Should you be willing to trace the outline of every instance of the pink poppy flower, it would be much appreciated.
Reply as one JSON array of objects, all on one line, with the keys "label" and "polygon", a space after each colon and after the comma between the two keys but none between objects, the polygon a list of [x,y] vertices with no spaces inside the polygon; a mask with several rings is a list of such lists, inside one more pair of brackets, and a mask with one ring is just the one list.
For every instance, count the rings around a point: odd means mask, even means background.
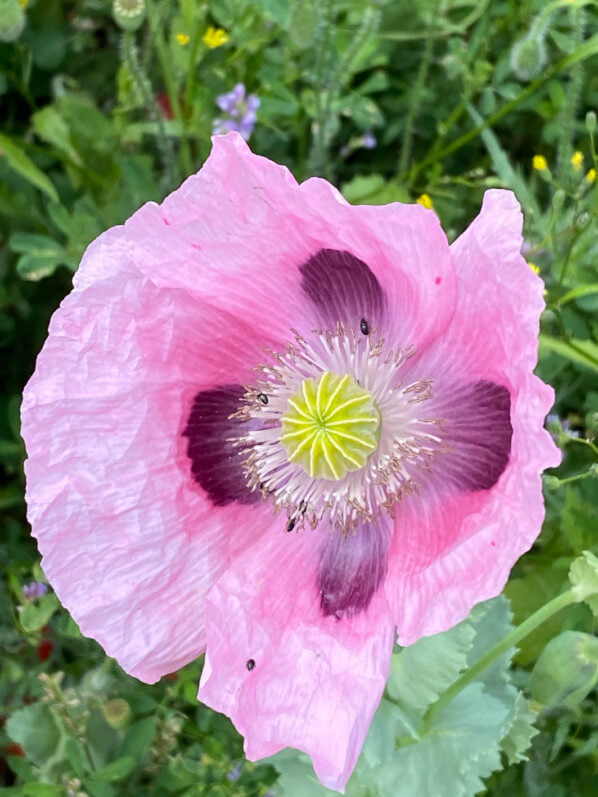
[{"label": "pink poppy flower", "polygon": [[49,581],[81,627],[131,674],[150,683],[207,651],[198,698],[231,718],[245,738],[246,755],[254,761],[290,745],[308,753],[323,784],[342,790],[354,766],[385,685],[394,638],[404,645],[455,625],[478,603],[501,592],[513,564],[538,536],[544,514],[540,472],[559,461],[557,449],[542,425],[554,393],[534,375],[543,284],[521,258],[521,214],[513,193],[488,190],[480,215],[450,248],[434,213],[418,205],[350,206],[329,183],[315,178],[298,185],[287,169],[251,153],[239,134],[217,137],[208,163],[160,205],[148,203],[121,227],[108,230],[88,248],[69,294],[55,315],[22,404],[29,516]]}]

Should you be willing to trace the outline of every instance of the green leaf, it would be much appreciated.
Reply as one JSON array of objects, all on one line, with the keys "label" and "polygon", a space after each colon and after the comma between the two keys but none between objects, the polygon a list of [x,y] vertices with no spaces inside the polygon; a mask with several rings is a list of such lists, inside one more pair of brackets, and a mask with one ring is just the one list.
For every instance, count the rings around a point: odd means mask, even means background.
[{"label": "green leaf", "polygon": [[75,163],[81,167],[83,164],[81,158],[72,143],[69,127],[64,118],[54,106],[49,105],[32,115],[33,127],[38,136],[58,150],[63,152]]},{"label": "green leaf", "polygon": [[58,195],[54,186],[49,179],[34,163],[24,152],[21,144],[16,143],[5,135],[0,134],[0,157],[4,156],[9,166],[17,172],[30,183],[43,192],[54,201],[59,201]]},{"label": "green leaf", "polygon": [[54,613],[59,607],[59,601],[54,593],[48,593],[40,598],[38,603],[32,602],[27,602],[22,608],[19,615],[20,624],[26,633],[32,633],[36,632],[46,625]]},{"label": "green leaf", "polygon": [[375,790],[375,794],[382,795],[391,794],[395,797],[413,797],[417,795],[433,795],[437,797],[467,797],[485,789],[483,779],[501,767],[500,741],[508,730],[510,712],[503,702],[485,693],[482,683],[473,683],[457,695],[435,718],[425,737],[418,743],[405,746],[395,752],[389,763],[360,774],[361,782]]},{"label": "green leaf", "polygon": [[598,345],[592,341],[572,338],[567,341],[544,334],[540,334],[540,354],[544,351],[550,351],[573,362],[596,371],[598,371]]},{"label": "green leaf", "polygon": [[64,791],[57,786],[39,782],[29,782],[23,786],[19,793],[25,797],[63,797]]},{"label": "green leaf", "polygon": [[68,256],[63,246],[49,236],[39,234],[21,233],[15,233],[10,240],[10,246],[13,251],[23,253],[17,263],[17,272],[25,279],[32,281],[37,281],[52,274],[59,265],[68,263]]},{"label": "green leaf", "polygon": [[583,554],[572,562],[569,573],[569,577],[577,601],[585,601],[590,607],[595,617],[598,617],[598,559],[595,555],[588,551],[584,551]]},{"label": "green leaf", "polygon": [[595,283],[587,285],[581,285],[567,292],[557,303],[561,306],[579,298],[598,293],[598,283]]},{"label": "green leaf", "polygon": [[291,17],[291,5],[290,0],[255,0],[255,5],[262,9],[264,14],[272,19],[280,25],[285,30],[289,28]]},{"label": "green leaf", "polygon": [[389,694],[404,705],[411,706],[423,712],[432,703],[445,691],[467,665],[467,655],[473,643],[475,632],[472,626],[467,623],[463,623],[445,632],[422,639],[392,656],[390,676],[387,685]]},{"label": "green leaf", "polygon": [[342,192],[347,201],[353,204],[385,204],[396,201],[407,202],[411,201],[408,193],[404,187],[393,181],[386,182],[381,175],[372,174],[367,176],[358,176],[342,186]]},{"label": "green leaf", "polygon": [[102,768],[93,772],[90,778],[96,781],[105,782],[109,782],[123,779],[132,771],[135,766],[135,760],[130,756],[124,756],[108,764]]},{"label": "green leaf", "polygon": [[124,756],[130,756],[139,761],[143,760],[148,753],[155,736],[157,723],[156,717],[149,717],[140,720],[131,725],[127,730],[124,735],[120,750],[120,754]]},{"label": "green leaf", "polygon": [[531,740],[538,734],[538,730],[532,725],[538,713],[531,709],[529,703],[522,693],[518,693],[513,710],[511,725],[505,737],[501,740],[500,747],[507,757],[509,764],[517,763],[528,759],[527,752],[531,744]]},{"label": "green leaf", "polygon": [[44,704],[38,702],[17,711],[8,719],[5,727],[7,733],[11,740],[21,745],[27,756],[32,762],[40,766],[46,765],[57,750],[61,737],[59,729],[49,708]]},{"label": "green leaf", "polygon": [[[512,629],[512,612],[508,601],[504,595],[474,606],[468,621],[473,626],[475,633],[474,641],[468,653],[468,667],[478,662],[496,643],[500,639],[507,635]],[[499,658],[480,675],[480,679],[492,693],[500,693],[504,700],[507,696],[503,690],[508,681],[507,671],[516,648],[512,648]]]}]

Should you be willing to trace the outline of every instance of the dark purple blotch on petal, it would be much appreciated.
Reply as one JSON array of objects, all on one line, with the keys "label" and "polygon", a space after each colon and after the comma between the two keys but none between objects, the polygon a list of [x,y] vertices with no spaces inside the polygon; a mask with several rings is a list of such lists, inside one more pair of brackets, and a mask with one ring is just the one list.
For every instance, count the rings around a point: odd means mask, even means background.
[{"label": "dark purple blotch on petal", "polygon": [[239,408],[240,400],[244,393],[243,387],[239,385],[226,385],[202,391],[196,395],[183,436],[188,438],[187,453],[191,461],[191,470],[194,480],[202,486],[215,506],[224,506],[235,501],[244,504],[250,504],[259,501],[260,493],[251,491],[247,488],[238,448],[234,447],[231,439],[243,435],[243,424],[229,417]]},{"label": "dark purple blotch on petal", "polygon": [[327,533],[323,546],[318,570],[317,585],[320,596],[321,610],[325,616],[331,615],[340,618],[354,615],[367,609],[373,596],[383,581],[387,571],[388,553],[392,532],[392,520],[384,515],[375,522],[363,523],[346,535],[336,530]]},{"label": "dark purple blotch on petal", "polygon": [[441,476],[447,478],[462,490],[473,491],[490,489],[495,485],[507,466],[511,450],[512,428],[510,417],[511,398],[508,388],[490,381],[485,380],[455,387],[439,409],[447,430],[442,439],[447,445],[449,451],[438,460]]},{"label": "dark purple blotch on petal", "polygon": [[385,305],[384,293],[376,277],[366,263],[348,252],[331,249],[321,249],[300,267],[302,277],[301,286],[308,297],[317,308],[320,318],[328,328],[335,328],[339,321],[346,323],[358,331],[364,323],[370,329],[380,326]]}]

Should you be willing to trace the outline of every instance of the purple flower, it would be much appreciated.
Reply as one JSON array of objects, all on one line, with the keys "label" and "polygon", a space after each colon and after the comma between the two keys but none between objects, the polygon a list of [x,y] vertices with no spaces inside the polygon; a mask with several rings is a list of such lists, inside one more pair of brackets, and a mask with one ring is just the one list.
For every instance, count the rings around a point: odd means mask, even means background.
[{"label": "purple flower", "polygon": [[226,776],[229,781],[233,782],[238,780],[241,774],[241,764],[239,763],[229,772],[228,772]]},{"label": "purple flower", "polygon": [[361,140],[361,147],[368,149],[372,149],[376,147],[377,143],[377,139],[371,131],[367,131],[369,132],[364,133]]},{"label": "purple flower", "polygon": [[24,599],[28,601],[32,601],[40,598],[48,591],[47,585],[41,582],[33,582],[23,587],[23,593]]},{"label": "purple flower", "polygon": [[217,135],[224,134],[233,131],[238,131],[246,141],[250,139],[257,117],[257,110],[260,104],[260,100],[256,95],[250,94],[246,96],[246,87],[239,82],[230,92],[217,96],[216,101],[219,108],[227,114],[228,118],[216,118],[213,123],[213,133]]}]

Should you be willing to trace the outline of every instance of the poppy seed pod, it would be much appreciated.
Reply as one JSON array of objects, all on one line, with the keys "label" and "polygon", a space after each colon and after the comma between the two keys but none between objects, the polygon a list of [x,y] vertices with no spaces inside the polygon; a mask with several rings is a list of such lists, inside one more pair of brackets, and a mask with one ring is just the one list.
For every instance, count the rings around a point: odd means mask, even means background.
[{"label": "poppy seed pod", "polygon": [[145,18],[146,10],[144,0],[114,0],[112,13],[114,19],[121,29],[125,31],[132,32],[138,29],[142,24]]},{"label": "poppy seed pod", "polygon": [[576,631],[565,631],[548,643],[535,664],[530,681],[531,696],[540,703],[548,706],[562,705],[574,708],[585,698],[598,682],[598,638],[590,634]]}]

